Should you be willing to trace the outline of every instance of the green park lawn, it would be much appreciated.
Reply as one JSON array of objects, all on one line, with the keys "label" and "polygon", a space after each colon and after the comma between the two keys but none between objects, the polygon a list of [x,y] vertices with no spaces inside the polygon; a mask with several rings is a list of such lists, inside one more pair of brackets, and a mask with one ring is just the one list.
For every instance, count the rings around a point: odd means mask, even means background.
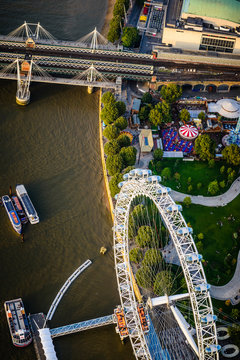
[{"label": "green park lawn", "polygon": [[[223,161],[217,161],[212,169],[209,167],[207,162],[199,161],[184,161],[181,159],[162,159],[158,164],[158,166],[154,166],[154,169],[150,164],[149,168],[152,169],[155,174],[161,175],[162,170],[168,166],[171,170],[171,178],[167,180],[162,179],[161,184],[168,186],[177,191],[193,195],[197,195],[210,196],[208,192],[208,187],[209,183],[215,180],[219,182],[225,180],[226,186],[214,195],[218,195],[225,192],[229,188],[231,184],[227,183],[227,169],[230,167],[236,171],[236,178],[238,175],[238,168],[230,166]],[[180,174],[180,181],[175,181],[174,175],[176,172]],[[224,165],[225,167],[225,171],[222,175],[220,172],[220,168]],[[189,192],[188,189],[189,184],[193,185],[192,186],[192,191]],[[202,183],[202,187],[198,190],[197,185],[198,183]],[[191,177],[191,181],[192,182],[188,183],[188,177]]]},{"label": "green park lawn", "polygon": [[[183,211],[183,215],[187,223],[189,223],[193,229],[195,242],[198,242],[197,234],[202,233],[204,234],[202,255],[206,262],[204,265],[205,272],[209,283],[216,285],[223,285],[231,279],[234,273],[236,265],[234,263],[237,258],[240,247],[240,195],[225,207],[217,207],[211,208],[193,204],[188,208],[184,207]],[[234,232],[238,232],[238,238],[234,240],[233,235]],[[232,220],[233,217],[236,220]]]}]

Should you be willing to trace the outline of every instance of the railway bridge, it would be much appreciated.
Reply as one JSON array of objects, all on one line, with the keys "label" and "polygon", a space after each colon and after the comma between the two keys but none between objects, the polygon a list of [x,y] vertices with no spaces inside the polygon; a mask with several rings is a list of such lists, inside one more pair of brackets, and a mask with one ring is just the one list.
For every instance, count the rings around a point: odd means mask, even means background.
[{"label": "railway bridge", "polygon": [[65,41],[57,40],[39,24],[25,23],[9,34],[0,36],[0,78],[17,80],[17,103],[24,105],[28,103],[30,98],[29,86],[31,81],[35,81],[82,86],[87,86],[90,92],[94,87],[113,88],[119,95],[121,91],[121,79],[151,82],[153,87],[157,87],[163,83],[170,82],[176,82],[183,84],[203,84],[205,90],[208,85],[222,82],[219,86],[230,83],[240,85],[240,61],[235,59],[228,61],[227,67],[225,58],[203,60],[198,56],[196,60],[174,56],[167,57],[165,53],[159,54],[156,59],[152,54],[139,53],[131,51],[124,51],[123,46],[116,46],[110,43],[95,29],[89,34],[76,41]]}]

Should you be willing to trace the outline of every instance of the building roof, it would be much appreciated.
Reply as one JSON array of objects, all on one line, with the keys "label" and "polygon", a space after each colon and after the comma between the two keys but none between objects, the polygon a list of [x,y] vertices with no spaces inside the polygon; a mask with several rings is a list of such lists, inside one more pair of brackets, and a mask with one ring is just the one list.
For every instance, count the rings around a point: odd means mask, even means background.
[{"label": "building roof", "polygon": [[132,109],[134,111],[139,111],[141,103],[141,99],[134,98],[133,100]]},{"label": "building roof", "polygon": [[209,103],[208,106],[208,111],[211,112],[216,112],[218,113],[226,118],[234,119],[239,118],[240,114],[240,106],[238,102],[232,99],[222,99],[218,101],[216,102],[218,103]]},{"label": "building roof", "polygon": [[152,149],[154,144],[153,141],[152,130],[148,129],[143,129],[145,130],[141,130],[139,137],[139,141],[141,150],[141,152],[150,152]]},{"label": "building roof", "polygon": [[240,24],[240,0],[204,0],[198,1],[200,0],[184,0],[182,11],[184,13],[192,14],[198,16],[202,16],[222,19],[230,21],[235,23]]}]

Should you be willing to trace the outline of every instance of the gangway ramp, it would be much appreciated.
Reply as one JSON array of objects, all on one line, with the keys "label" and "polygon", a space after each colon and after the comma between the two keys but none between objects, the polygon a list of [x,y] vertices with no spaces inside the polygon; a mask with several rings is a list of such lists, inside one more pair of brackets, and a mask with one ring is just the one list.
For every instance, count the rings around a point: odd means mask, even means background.
[{"label": "gangway ramp", "polygon": [[54,338],[60,336],[66,335],[78,332],[95,328],[107,325],[110,325],[116,323],[114,315],[109,315],[107,316],[101,317],[94,319],[89,320],[60,327],[51,329],[50,332],[52,338]]},{"label": "gangway ramp", "polygon": [[72,275],[68,278],[62,287],[59,291],[52,304],[48,312],[46,317],[46,321],[49,320],[51,320],[53,316],[60,301],[67,290],[74,280],[88,267],[93,263],[89,259],[83,263],[80,267],[76,269]]}]

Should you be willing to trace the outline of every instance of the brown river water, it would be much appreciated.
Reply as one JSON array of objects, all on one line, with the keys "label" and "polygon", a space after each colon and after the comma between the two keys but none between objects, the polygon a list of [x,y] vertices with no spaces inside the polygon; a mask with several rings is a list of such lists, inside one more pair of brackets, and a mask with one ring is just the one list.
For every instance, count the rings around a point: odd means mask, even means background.
[{"label": "brown river water", "polygon": [[[99,92],[88,96],[86,88],[61,86],[49,84],[30,84],[31,102],[27,107],[19,107],[15,102],[16,82],[0,80],[0,196],[8,193],[10,184],[14,190],[16,183],[24,183],[40,217],[40,223],[36,225],[28,225],[25,232],[25,242],[21,243],[19,236],[13,231],[4,209],[0,207],[0,360],[17,359],[26,360],[35,358],[33,346],[23,349],[14,348],[11,341],[3,307],[4,301],[19,297],[23,298],[27,313],[47,312],[56,294],[70,274],[88,258],[94,262],[72,285],[62,299],[49,326],[54,327],[112,314],[114,307],[120,303],[117,289],[112,246],[112,224],[105,193],[99,143],[98,114]],[[17,0],[13,2],[2,1],[0,8],[0,34],[6,34],[20,25],[26,20],[30,22],[39,22],[58,39],[75,40],[92,30],[96,24],[100,29],[103,24],[108,1],[90,0],[86,2],[82,0],[38,1]],[[129,342],[123,345],[113,326],[109,326],[55,339],[54,344],[58,360],[133,359],[132,350]],[[102,245],[106,245],[109,251],[105,256],[100,256],[99,251]]]}]

